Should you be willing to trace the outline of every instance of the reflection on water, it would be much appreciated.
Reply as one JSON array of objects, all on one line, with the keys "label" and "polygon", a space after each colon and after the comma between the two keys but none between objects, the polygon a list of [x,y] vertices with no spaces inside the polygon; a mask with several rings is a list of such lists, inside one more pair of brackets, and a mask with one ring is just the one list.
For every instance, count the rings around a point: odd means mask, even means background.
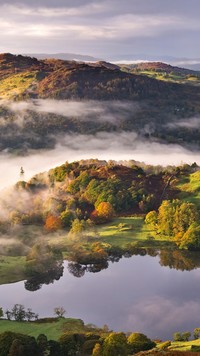
[{"label": "reflection on water", "polygon": [[[64,271],[62,279],[48,280],[53,283],[44,285],[33,293],[24,288],[24,282],[0,286],[1,304],[4,310],[9,309],[16,303],[22,304],[27,308],[31,307],[40,317],[53,315],[53,309],[57,306],[63,306],[69,317],[81,318],[86,323],[93,323],[99,326],[106,324],[112,329],[118,331],[135,331],[142,332],[153,338],[171,338],[173,333],[177,331],[193,331],[194,327],[199,327],[200,304],[199,300],[200,290],[200,256],[199,252],[191,253],[184,251],[160,251],[142,249],[137,251],[137,255],[130,257],[130,255],[108,261],[108,265],[79,265],[74,262],[64,262]],[[117,259],[119,263],[112,263]],[[100,271],[99,273],[88,273]]]},{"label": "reflection on water", "polygon": [[[68,262],[68,270],[74,277],[81,278],[88,272],[93,273],[97,273],[108,268],[110,263],[117,263],[123,258],[130,258],[133,256],[144,256],[159,257],[159,262],[161,266],[182,271],[190,271],[200,267],[200,255],[199,251],[192,252],[190,251],[176,249],[174,250],[159,250],[152,248],[140,248],[134,247],[130,252],[119,248],[112,249],[107,259],[104,258],[96,263],[80,263],[79,260]],[[59,279],[63,276],[63,261],[61,253],[57,254],[57,260],[54,256],[47,254],[48,258],[39,260],[35,259],[33,264],[27,266],[27,279],[24,284],[25,288],[30,291],[35,291],[41,288],[43,284],[50,284]]]},{"label": "reflection on water", "polygon": [[84,276],[86,272],[96,273],[100,271],[109,267],[109,263],[119,262],[122,257],[129,258],[133,256],[144,256],[148,255],[154,257],[159,256],[159,261],[160,265],[178,270],[185,271],[190,271],[200,267],[200,252],[198,251],[193,252],[184,250],[177,250],[179,249],[171,250],[159,250],[151,248],[132,248],[132,251],[125,251],[118,248],[110,254],[107,260],[104,260],[100,263],[86,264],[82,264],[78,262],[68,262],[68,271],[75,277],[79,278]]}]

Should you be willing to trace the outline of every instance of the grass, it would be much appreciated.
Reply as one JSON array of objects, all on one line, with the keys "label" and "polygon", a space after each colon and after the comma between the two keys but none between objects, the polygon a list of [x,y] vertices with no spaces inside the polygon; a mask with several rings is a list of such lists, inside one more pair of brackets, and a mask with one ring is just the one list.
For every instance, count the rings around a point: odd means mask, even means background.
[{"label": "grass", "polygon": [[185,178],[181,181],[178,182],[177,188],[181,191],[179,195],[179,197],[182,201],[183,200],[196,204],[200,209],[200,171],[197,171],[197,172],[190,174],[187,180]]},{"label": "grass", "polygon": [[11,256],[4,256],[0,255],[0,284],[8,283],[12,283],[23,280],[25,278],[24,269],[25,261],[25,257],[23,256],[9,257]]},{"label": "grass", "polygon": [[200,339],[196,339],[198,340],[193,340],[186,342],[172,342],[170,347],[169,348],[170,350],[185,351],[190,351],[192,346],[192,345],[199,346],[200,348]]},{"label": "grass", "polygon": [[[200,83],[200,77],[199,77],[192,75],[179,74],[171,73],[167,73],[167,74],[163,71],[164,72],[149,70],[141,70],[137,72],[136,71],[137,74],[142,75],[148,76],[148,77],[168,82],[174,82],[184,84],[199,85]],[[135,70],[132,70],[132,73],[135,73],[135,72]]]},{"label": "grass", "polygon": [[[153,244],[156,247],[168,247],[172,244],[166,238],[156,235],[154,231],[150,230],[144,222],[144,217],[139,217],[133,216],[131,217],[122,217],[116,218],[111,222],[102,226],[99,226],[97,231],[98,231],[100,238],[102,242],[110,244],[114,246],[117,246],[122,248],[129,244],[135,243],[141,247],[152,247]],[[120,228],[120,224],[124,224],[122,228]]]},{"label": "grass", "polygon": [[25,72],[13,75],[0,81],[0,98],[3,99],[11,99],[15,97],[17,95],[22,94],[27,91],[25,90],[31,89],[32,86],[36,84],[37,80],[37,73],[38,72],[35,71],[31,72]]},{"label": "grass", "polygon": [[[48,339],[58,340],[61,335],[66,332],[79,333],[85,333],[91,331],[91,328],[83,323],[83,321],[79,319],[67,318],[58,318],[57,321],[51,321],[51,318],[48,318],[50,322],[30,322],[26,321],[22,322],[13,321],[13,320],[9,321],[9,320],[0,319],[0,334],[8,330],[14,332],[20,333],[32,336],[37,338],[37,336],[41,334],[45,334]],[[100,330],[92,328],[94,330]]]}]

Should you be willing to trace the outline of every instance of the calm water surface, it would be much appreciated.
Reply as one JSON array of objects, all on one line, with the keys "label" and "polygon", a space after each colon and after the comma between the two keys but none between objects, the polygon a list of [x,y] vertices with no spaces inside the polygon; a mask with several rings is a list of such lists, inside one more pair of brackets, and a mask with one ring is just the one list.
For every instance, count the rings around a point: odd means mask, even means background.
[{"label": "calm water surface", "polygon": [[109,263],[109,268],[98,273],[87,273],[81,278],[77,278],[70,274],[67,268],[67,262],[65,262],[64,276],[59,280],[49,285],[43,285],[40,290],[33,292],[27,291],[24,287],[24,282],[0,286],[1,304],[4,310],[11,309],[14,304],[18,303],[23,304],[26,308],[31,307],[34,312],[39,313],[39,317],[48,316],[52,316],[54,307],[59,306],[63,306],[67,311],[66,316],[70,317],[81,318],[86,323],[92,323],[102,327],[105,323],[112,329],[116,331],[137,331],[142,332],[153,338],[171,338],[174,331],[191,331],[196,327],[200,327],[200,269],[196,269],[192,271],[179,271],[165,267],[160,266],[158,257],[143,256],[134,256],[130,258],[123,258],[117,263]]}]

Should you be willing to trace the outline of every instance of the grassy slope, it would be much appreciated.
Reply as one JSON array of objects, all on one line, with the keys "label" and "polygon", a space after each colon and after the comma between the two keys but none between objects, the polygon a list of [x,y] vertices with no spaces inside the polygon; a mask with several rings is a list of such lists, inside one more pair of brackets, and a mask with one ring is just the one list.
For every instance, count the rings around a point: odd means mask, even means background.
[{"label": "grassy slope", "polygon": [[[196,339],[198,340],[193,340],[186,342],[171,342],[171,346],[169,346],[170,351],[171,350],[184,351],[189,351],[191,350],[191,346],[194,345],[200,347],[200,339]],[[158,349],[161,348],[163,343],[157,345]]]},{"label": "grassy slope", "polygon": [[25,257],[21,256],[14,257],[6,256],[1,256],[0,254],[0,284],[9,283],[13,283],[24,279],[25,278],[24,269]]},{"label": "grassy slope", "polygon": [[82,320],[69,318],[61,318],[57,321],[51,322],[44,322],[40,323],[36,322],[26,322],[28,321],[22,322],[11,321],[0,319],[0,334],[8,330],[14,332],[22,333],[25,334],[36,337],[40,334],[45,334],[48,339],[58,340],[61,335],[65,332],[84,333],[90,331],[90,327],[85,326]]},{"label": "grassy slope", "polygon": [[37,83],[37,78],[36,80],[37,72],[35,71],[31,71],[29,72],[24,72],[17,74],[11,76],[0,81],[0,99],[11,99],[15,97],[24,93],[34,85]]},{"label": "grassy slope", "polygon": [[194,203],[200,208],[200,171],[197,171],[197,172],[190,174],[189,177],[185,178],[185,177],[178,183],[177,188],[181,191],[180,195],[180,199]]},{"label": "grassy slope", "polygon": [[[144,217],[138,217],[134,216],[132,217],[120,217],[115,219],[111,222],[105,225],[99,226],[98,230],[100,238],[103,242],[108,243],[112,245],[121,247],[122,248],[131,243],[135,243],[141,247],[152,247],[153,244],[156,247],[162,247],[171,246],[171,243],[165,238],[157,235],[144,224]],[[121,229],[119,228],[119,224],[125,224],[125,227]]]},{"label": "grassy slope", "polygon": [[[200,85],[200,78],[192,75],[190,76],[180,75],[172,73],[173,74],[167,74],[167,75],[163,72],[158,72],[147,70],[149,71],[142,70],[144,71],[140,71],[138,74],[147,76],[158,80],[162,80],[168,82],[172,82],[176,83],[185,84]],[[133,71],[132,71],[133,73],[135,72]]]}]

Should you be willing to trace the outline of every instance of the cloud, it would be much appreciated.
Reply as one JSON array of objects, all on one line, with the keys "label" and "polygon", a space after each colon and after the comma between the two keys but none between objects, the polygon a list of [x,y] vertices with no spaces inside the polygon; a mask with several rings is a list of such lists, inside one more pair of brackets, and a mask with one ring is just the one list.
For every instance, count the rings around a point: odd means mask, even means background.
[{"label": "cloud", "polygon": [[3,173],[0,177],[0,188],[13,184],[20,179],[20,167],[23,166],[25,173],[24,179],[27,180],[37,173],[49,170],[49,169],[62,164],[66,161],[70,162],[85,159],[96,158],[106,160],[114,160],[118,161],[123,160],[127,161],[132,160],[144,162],[148,164],[159,165],[179,165],[185,163],[193,163],[195,160],[200,166],[200,159],[199,152],[192,152],[177,145],[173,145],[161,144],[145,140],[141,140],[135,132],[108,133],[100,132],[94,135],[69,134],[59,137],[55,149],[49,150],[40,150],[36,151],[30,150],[28,156],[14,156],[8,153],[2,153],[0,156],[0,168]]},{"label": "cloud", "polygon": [[[47,113],[59,115],[63,116],[67,118],[75,118],[81,121],[95,121],[96,123],[103,122],[108,122],[113,124],[117,126],[121,122],[132,114],[137,112],[141,110],[141,106],[137,102],[123,101],[96,101],[92,100],[88,101],[47,100],[40,99],[36,100],[19,102],[11,102],[2,100],[0,103],[3,106],[12,111],[16,114],[16,123],[21,125],[24,121],[24,116],[28,117],[29,120],[31,120],[31,116],[30,112],[43,113]],[[44,116],[43,120],[45,120]],[[46,119],[49,120],[48,117]],[[2,122],[6,122],[5,120]]]},{"label": "cloud", "polygon": [[[166,4],[157,0],[152,0],[150,5],[144,0],[140,1],[136,0],[131,1],[125,0],[124,2],[111,0],[99,2],[93,1],[59,1],[56,3],[53,1],[44,1],[38,2],[22,1],[0,2],[0,30],[3,37],[0,50],[4,51],[28,53],[49,51],[54,52],[64,51],[71,52],[81,52],[101,56],[106,54],[110,56],[113,51],[120,53],[122,49],[133,53],[133,43],[134,45],[134,53],[141,49],[140,53],[143,52],[144,43],[140,42],[135,42],[136,39],[145,40],[146,48],[151,45],[152,52],[155,52],[154,45],[160,53],[160,46],[165,40],[165,45],[162,51],[167,51],[168,45],[163,36],[167,36],[171,43],[175,40],[177,44],[184,49],[183,44],[181,44],[180,38],[185,38],[184,32],[189,33],[190,45],[196,50],[195,43],[195,39],[199,32],[200,28],[198,16],[196,16],[198,3],[193,0],[196,4],[196,11],[187,1],[183,0],[180,7],[179,0],[172,4],[171,0]],[[150,39],[155,39],[155,43],[149,43]],[[173,32],[173,40],[170,34]],[[106,53],[108,48],[110,53]]]},{"label": "cloud", "polygon": [[200,117],[194,117],[186,120],[186,119],[175,122],[170,123],[166,126],[173,129],[174,128],[178,128],[195,129],[200,129]]},{"label": "cloud", "polygon": [[189,325],[198,325],[198,315],[200,311],[200,307],[198,301],[187,301],[183,302],[177,301],[172,298],[168,299],[167,297],[158,296],[154,295],[148,299],[143,298],[139,301],[134,303],[129,310],[129,314],[128,319],[122,327],[131,330],[133,325],[137,325],[137,330],[143,333],[145,333],[149,336],[154,338],[158,335],[165,335],[165,337],[172,337],[171,330],[178,331],[185,331],[185,329],[183,330],[183,325],[186,329],[191,327]]}]

